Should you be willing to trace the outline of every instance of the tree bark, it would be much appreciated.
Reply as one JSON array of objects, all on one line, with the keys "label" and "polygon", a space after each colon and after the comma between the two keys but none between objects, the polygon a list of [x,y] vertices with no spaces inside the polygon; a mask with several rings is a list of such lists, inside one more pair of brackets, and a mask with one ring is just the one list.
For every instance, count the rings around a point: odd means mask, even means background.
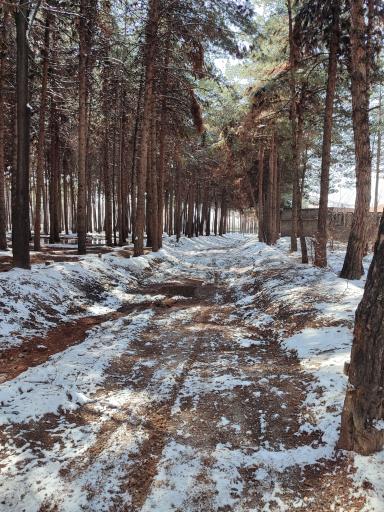
[{"label": "tree bark", "polygon": [[78,29],[79,35],[79,65],[78,69],[79,91],[78,128],[78,172],[77,217],[78,249],[78,254],[86,254],[86,223],[87,219],[86,214],[87,195],[86,180],[86,154],[87,132],[87,78],[86,74],[87,50],[87,23],[86,19],[87,13],[87,0],[80,0],[80,8]]},{"label": "tree bark", "polygon": [[162,248],[162,239],[164,226],[164,222],[163,218],[164,214],[164,184],[166,163],[167,145],[167,103],[168,77],[169,71],[168,71],[170,56],[170,42],[168,39],[167,41],[164,60],[164,67],[161,88],[161,107],[160,118],[159,141],[159,154],[158,177],[158,247]]},{"label": "tree bark", "polygon": [[367,230],[371,193],[371,163],[369,117],[369,93],[367,76],[370,59],[366,47],[366,37],[367,31],[364,16],[364,0],[351,0],[351,80],[352,114],[355,148],[356,170],[356,196],[355,207],[344,264],[340,276],[347,279],[359,279],[363,272],[362,261],[367,240]]},{"label": "tree bark", "polygon": [[193,237],[194,227],[194,205],[195,187],[193,182],[191,178],[191,180],[188,192],[188,206],[187,227],[186,234],[188,238],[192,238]]},{"label": "tree bark", "polygon": [[40,251],[41,247],[40,243],[41,227],[41,203],[44,185],[44,161],[45,139],[45,122],[47,102],[48,69],[49,57],[50,29],[50,14],[48,11],[45,20],[44,45],[42,52],[43,56],[42,71],[42,77],[40,97],[39,126],[37,149],[36,178],[36,202],[35,211],[34,234],[34,251]]},{"label": "tree bark", "polygon": [[175,218],[174,222],[176,238],[178,242],[181,236],[182,226],[182,201],[181,192],[182,172],[183,172],[181,159],[179,153],[177,146],[175,152],[176,153],[175,160],[176,165],[175,174],[176,172],[175,180],[176,184],[175,189]]},{"label": "tree bark", "polygon": [[8,250],[6,234],[7,230],[7,217],[5,197],[5,177],[4,173],[5,167],[5,102],[4,85],[6,58],[6,47],[5,43],[7,31],[8,19],[8,12],[3,8],[4,10],[0,34],[0,250],[4,251]]},{"label": "tree bark", "polygon": [[28,80],[28,44],[26,35],[28,20],[28,4],[21,0],[15,14],[17,51],[16,70],[17,123],[17,157],[16,174],[14,182],[15,188],[14,192],[13,217],[12,243],[13,255],[13,266],[29,269],[30,265],[29,242],[30,233],[29,214],[29,158],[30,136],[30,108],[28,102],[29,93]]},{"label": "tree bark", "polygon": [[128,215],[127,206],[128,204],[127,199],[128,195],[127,178],[127,172],[125,153],[126,134],[128,126],[128,116],[126,112],[125,97],[123,94],[122,101],[120,144],[119,167],[119,181],[120,185],[119,190],[119,199],[120,209],[118,217],[119,217],[119,245],[125,245],[128,235]]},{"label": "tree bark", "polygon": [[[156,122],[155,103],[153,100],[151,131],[151,149],[150,153],[151,165],[150,169],[151,175],[151,180],[152,210],[151,226],[152,234],[152,251],[156,252],[160,249],[159,242],[159,223],[160,219],[159,204],[158,178],[157,171],[157,157]],[[163,210],[163,201],[161,201],[162,205]],[[163,220],[161,215],[161,217],[161,223]],[[162,235],[162,228],[161,233]]]},{"label": "tree bark", "polygon": [[301,88],[301,97],[297,109],[297,140],[296,138],[299,172],[299,184],[297,193],[298,227],[298,233],[300,242],[302,261],[303,265],[308,263],[308,253],[305,235],[304,234],[304,230],[302,214],[302,203],[304,191],[306,163],[304,165],[303,158],[304,153],[303,150],[304,128],[304,113],[306,97],[306,86],[304,83]]},{"label": "tree bark", "polygon": [[264,210],[264,149],[260,147],[258,154],[258,238],[259,242],[264,242],[265,240]]},{"label": "tree bark", "polygon": [[348,450],[353,450],[366,455],[382,449],[384,445],[384,430],[376,427],[374,422],[384,419],[384,296],[384,213],[381,220],[373,258],[368,274],[364,294],[356,313],[354,335],[350,364],[348,373],[349,381],[342,415],[339,447]]},{"label": "tree bark", "polygon": [[380,174],[381,154],[382,132],[381,126],[382,120],[382,95],[381,86],[380,84],[379,103],[378,126],[377,144],[376,163],[375,191],[374,204],[374,212],[377,213],[378,209],[378,202],[379,182]]},{"label": "tree bark", "polygon": [[68,183],[67,179],[68,175],[68,157],[66,153],[65,152],[63,159],[63,211],[64,223],[63,221],[65,234],[68,235],[69,233],[68,210]]},{"label": "tree bark", "polygon": [[141,139],[139,165],[137,171],[137,196],[135,226],[134,255],[139,256],[144,253],[145,204],[145,195],[149,136],[150,126],[150,119],[152,100],[155,69],[154,63],[156,38],[158,19],[158,0],[150,0],[149,5],[148,17],[146,22],[145,47],[144,57],[145,75],[144,95],[143,104],[143,117],[141,129]]},{"label": "tree bark", "polygon": [[334,100],[337,77],[337,57],[339,45],[339,2],[337,0],[332,3],[333,16],[330,40],[327,82],[323,129],[322,156],[321,171],[320,193],[317,230],[315,248],[315,257],[314,264],[319,267],[327,267],[327,245],[328,235],[327,231],[328,219],[329,172],[330,170],[331,152]]},{"label": "tree bark", "polygon": [[296,47],[293,32],[293,23],[292,2],[291,0],[287,0],[288,17],[289,25],[289,50],[290,72],[289,77],[291,98],[290,99],[291,142],[293,174],[292,183],[292,209],[291,232],[291,243],[290,248],[291,252],[297,251],[298,216],[298,202],[299,180],[299,159],[297,143],[297,111],[296,88],[295,68],[297,63],[296,54]]},{"label": "tree bark", "polygon": [[59,174],[59,124],[58,115],[54,99],[51,97],[50,128],[50,141],[49,162],[50,176],[49,199],[50,225],[50,236],[49,240],[52,244],[60,242],[59,210],[60,203],[59,198],[60,197],[59,192],[60,183]]}]

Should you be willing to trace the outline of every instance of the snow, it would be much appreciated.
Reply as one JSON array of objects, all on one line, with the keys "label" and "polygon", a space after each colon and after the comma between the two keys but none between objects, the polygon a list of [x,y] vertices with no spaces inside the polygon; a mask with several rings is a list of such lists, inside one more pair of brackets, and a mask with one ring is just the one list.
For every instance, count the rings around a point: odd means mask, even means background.
[{"label": "snow", "polygon": [[[268,247],[253,236],[233,235],[176,240],[167,237],[160,253],[126,259],[115,250],[100,257],[89,255],[77,261],[33,266],[32,271],[14,270],[0,274],[0,348],[12,347],[31,337],[45,334],[59,321],[70,321],[85,315],[105,315],[128,303],[142,308],[89,330],[84,340],[0,385],[0,424],[7,437],[17,425],[19,437],[1,446],[0,510],[36,512],[55,497],[59,511],[127,509],[132,506],[132,494],[124,483],[143,444],[150,438],[148,414],[170,400],[169,424],[178,426],[166,438],[158,456],[156,472],[140,510],[146,512],[193,511],[197,498],[209,494],[209,510],[252,510],[242,501],[246,486],[242,472],[251,472],[263,502],[260,510],[290,510],[308,505],[315,497],[287,499],[283,475],[288,470],[335,459],[340,417],[347,381],[342,368],[349,359],[355,310],[362,296],[364,280],[347,282],[338,277],[345,249],[339,248],[331,253],[327,270],[301,264],[298,254],[289,254],[287,238],[279,241],[276,247]],[[267,333],[273,330],[275,343],[287,354],[299,357],[302,374],[308,376],[299,427],[291,433],[294,438],[320,431],[320,442],[289,447],[272,445],[268,436],[274,422],[279,422],[289,405],[285,383],[290,383],[290,375],[275,368],[264,368],[264,356],[271,348]],[[219,285],[213,300],[215,311],[207,311],[179,294],[172,297],[181,305],[157,316],[153,306],[167,296],[139,291],[142,284],[149,286],[177,279],[225,285],[233,297],[233,308],[225,318],[222,312],[223,292]],[[366,497],[365,511],[384,510],[383,452],[369,457],[354,456],[350,461],[354,467],[352,495]],[[218,436],[208,451],[190,440],[195,436],[188,422],[196,420],[206,399],[218,415],[208,421],[208,431],[214,428]],[[135,362],[129,369],[130,380],[113,389],[103,387],[112,363],[130,355]],[[244,398],[239,411],[245,410],[250,396],[260,429],[257,442],[242,425],[235,405],[239,392]],[[30,426],[48,420],[45,433],[52,441],[37,454],[27,438]],[[276,412],[270,417],[262,401],[267,394],[276,405]],[[89,414],[93,421],[78,424],[71,418],[74,413]],[[91,451],[102,435],[104,447],[96,457]],[[193,344],[202,348],[200,356],[190,359]],[[216,325],[213,333],[206,327],[204,314]],[[233,407],[223,412],[219,403],[227,400]],[[303,325],[300,314],[303,310],[312,319]],[[178,329],[185,334],[177,339],[178,356],[174,347]],[[210,347],[211,357],[203,358],[204,347]],[[161,345],[160,360],[151,349]],[[148,372],[148,382],[140,386],[143,373]],[[110,422],[119,425],[103,435]],[[280,311],[287,311],[287,321],[281,318]],[[364,262],[366,269],[370,261],[369,255]],[[150,356],[140,352],[146,347]]]},{"label": "snow", "polygon": [[59,409],[66,411],[71,411],[92,400],[91,395],[95,393],[97,386],[104,379],[104,372],[111,360],[125,351],[131,341],[147,324],[152,314],[151,309],[139,314],[127,316],[113,322],[105,322],[90,332],[84,342],[51,357],[46,363],[30,368],[18,377],[1,385],[0,390],[0,402],[2,406],[0,417],[0,425],[5,425],[14,421],[16,415],[18,423],[34,420],[48,413],[57,413]]},{"label": "snow", "polygon": [[124,259],[112,253],[99,258],[95,255],[89,255],[77,262],[57,262],[50,265],[33,265],[31,270],[13,269],[0,275],[0,350],[21,344],[22,339],[44,334],[59,321],[67,322],[86,315],[97,316],[113,311],[125,302],[136,303],[148,300],[157,300],[162,297],[136,296],[131,290],[137,286],[137,278],[143,270],[150,267],[150,261],[164,257],[161,252],[155,256],[149,256],[132,259]]},{"label": "snow", "polygon": [[[190,447],[171,441],[164,449],[162,455],[162,460],[156,477],[151,487],[151,491],[140,512],[168,512],[174,510],[180,510],[185,501],[185,496],[193,496],[195,487],[195,480],[199,473],[201,466],[201,462],[198,453]],[[168,481],[172,482],[168,486],[163,484]]]}]

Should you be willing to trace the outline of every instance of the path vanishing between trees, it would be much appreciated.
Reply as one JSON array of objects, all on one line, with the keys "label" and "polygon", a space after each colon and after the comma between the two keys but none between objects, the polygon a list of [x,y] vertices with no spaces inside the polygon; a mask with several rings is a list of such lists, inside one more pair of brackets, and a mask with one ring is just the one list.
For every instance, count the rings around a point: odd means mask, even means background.
[{"label": "path vanishing between trees", "polygon": [[[47,349],[28,356],[28,344],[15,348],[12,360],[17,367],[17,351],[34,366],[19,374],[10,367],[10,379],[0,384],[0,398],[2,402],[0,464],[0,511],[154,511],[359,510],[363,508],[365,496],[355,488],[353,461],[345,454],[336,454],[309,406],[308,395],[322,403],[323,390],[311,373],[304,369],[296,355],[281,345],[281,341],[307,328],[351,329],[349,320],[326,317],[313,307],[315,303],[332,304],[325,271],[305,267],[281,251],[260,244],[260,261],[251,263],[248,238],[232,236],[220,239],[209,238],[186,242],[176,257],[152,257],[150,265],[141,272],[138,287],[133,291],[146,297],[141,304],[129,304],[86,325],[84,318],[52,330],[38,342]],[[339,414],[338,404],[322,404],[328,414]],[[291,294],[280,300],[272,290],[284,290],[285,285]],[[59,404],[58,412],[49,412],[49,403],[56,400]]]}]

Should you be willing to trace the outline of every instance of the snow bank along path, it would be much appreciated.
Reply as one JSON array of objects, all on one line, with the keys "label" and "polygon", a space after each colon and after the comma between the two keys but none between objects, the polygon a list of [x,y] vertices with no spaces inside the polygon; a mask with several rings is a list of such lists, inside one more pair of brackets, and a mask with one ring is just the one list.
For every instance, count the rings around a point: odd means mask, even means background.
[{"label": "snow bank along path", "polygon": [[[77,262],[34,267],[31,273],[15,270],[0,276],[1,300],[0,347],[10,347],[29,337],[46,333],[55,323],[86,315],[111,313],[126,302],[138,304],[137,310],[89,330],[84,341],[53,356],[43,363],[0,385],[0,511],[101,511],[110,510],[151,511],[357,510],[383,510],[383,454],[364,458],[334,452],[346,380],[341,370],[349,355],[354,312],[362,293],[362,282],[347,283],[335,275],[342,261],[342,252],[332,254],[333,270],[321,270],[299,264],[297,257],[288,255],[286,239],[271,249],[253,238],[234,235],[183,240],[166,239],[165,248],[157,254],[135,259],[121,258],[118,251],[101,257],[87,256]],[[145,309],[139,305],[153,301],[154,305]]]}]

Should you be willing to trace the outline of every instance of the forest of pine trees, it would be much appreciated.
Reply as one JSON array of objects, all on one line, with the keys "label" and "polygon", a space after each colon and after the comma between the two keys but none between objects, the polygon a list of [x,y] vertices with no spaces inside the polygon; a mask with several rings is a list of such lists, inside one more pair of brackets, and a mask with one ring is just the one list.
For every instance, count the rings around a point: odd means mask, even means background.
[{"label": "forest of pine trees", "polygon": [[[229,2],[148,2],[101,2],[84,0],[80,2],[2,2],[1,20],[2,34],[1,73],[1,186],[3,190],[1,208],[1,249],[7,249],[6,232],[11,230],[14,265],[29,268],[29,247],[32,237],[34,251],[41,248],[41,235],[49,236],[50,243],[60,242],[60,233],[77,233],[79,254],[85,254],[87,233],[104,232],[106,245],[124,245],[132,238],[137,256],[143,253],[144,242],[155,251],[161,247],[162,232],[192,235],[210,231],[210,218],[214,216],[214,233],[224,232],[230,182],[222,182],[224,162],[212,173],[213,159],[208,146],[198,91],[199,80],[212,75],[204,56],[210,47],[236,53],[236,44],[228,25],[250,28],[251,8]],[[193,150],[199,153],[198,161],[187,158]]]},{"label": "forest of pine trees", "polygon": [[[357,184],[354,211],[341,278],[359,280],[363,273],[363,257],[373,249],[372,233],[379,234],[363,300],[357,312],[354,345],[349,373],[350,383],[344,410],[340,446],[367,454],[383,446],[383,436],[373,429],[373,421],[382,417],[384,340],[383,317],[383,218],[369,216],[371,202],[378,213],[381,146],[383,61],[382,56],[384,5],[378,0],[280,0],[265,2],[262,16],[257,2],[225,0],[0,0],[0,251],[12,250],[13,267],[31,268],[30,251],[40,251],[44,243],[59,244],[65,236],[76,239],[79,255],[84,255],[97,232],[106,246],[133,245],[134,256],[142,256],[146,247],[155,252],[162,248],[163,234],[180,236],[223,235],[230,229],[229,211],[241,212],[244,232],[256,223],[259,241],[273,246],[280,237],[280,218],[283,208],[291,209],[292,221],[290,251],[301,251],[302,263],[309,264],[308,239],[304,236],[302,211],[314,190],[319,200],[317,230],[314,239],[314,266],[326,268],[329,236],[328,198],[337,183],[337,169],[350,162],[356,174],[349,172],[348,180]],[[218,63],[224,59],[230,72],[224,75]]]},{"label": "forest of pine trees", "polygon": [[[367,248],[368,214],[371,196],[371,158],[369,132],[376,119],[379,140],[382,132],[376,111],[369,121],[369,101],[380,85],[381,4],[377,2],[281,2],[260,30],[250,2],[166,2],[92,1],[68,2],[2,2],[1,19],[2,46],[0,74],[0,241],[2,249],[7,250],[7,232],[12,232],[13,265],[29,268],[29,249],[40,250],[42,236],[55,244],[63,233],[77,235],[79,255],[86,253],[87,233],[105,233],[105,244],[123,245],[133,240],[136,255],[143,254],[144,244],[156,251],[161,247],[162,233],[191,236],[206,233],[226,233],[228,209],[256,208],[260,240],[273,244],[279,235],[280,209],[289,204],[292,208],[291,250],[296,251],[299,238],[304,262],[308,260],[300,212],[309,186],[321,190],[314,263],[321,268],[327,265],[327,218],[332,146],[340,132],[340,123],[352,123],[356,152],[356,206],[342,277],[350,279],[361,277],[361,260]],[[245,94],[252,100],[245,106],[238,89],[227,83],[215,65],[216,56],[224,53],[252,71]],[[322,161],[318,185],[307,177],[313,156]],[[279,14],[287,17],[288,26],[281,21]],[[283,34],[274,40],[273,33]]]}]

